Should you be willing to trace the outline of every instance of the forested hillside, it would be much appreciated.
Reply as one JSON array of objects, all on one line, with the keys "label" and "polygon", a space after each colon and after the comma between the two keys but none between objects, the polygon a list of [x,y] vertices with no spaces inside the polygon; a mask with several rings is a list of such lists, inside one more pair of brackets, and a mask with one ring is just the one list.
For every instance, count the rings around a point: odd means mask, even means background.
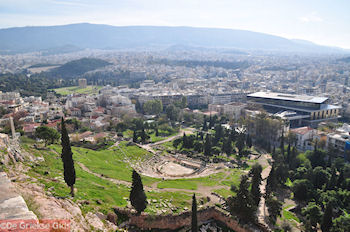
[{"label": "forested hillside", "polygon": [[51,70],[50,72],[50,76],[65,78],[70,78],[79,76],[89,71],[90,71],[112,64],[108,62],[100,59],[92,58],[82,58],[82,59],[70,61],[71,62],[66,63],[61,66]]}]

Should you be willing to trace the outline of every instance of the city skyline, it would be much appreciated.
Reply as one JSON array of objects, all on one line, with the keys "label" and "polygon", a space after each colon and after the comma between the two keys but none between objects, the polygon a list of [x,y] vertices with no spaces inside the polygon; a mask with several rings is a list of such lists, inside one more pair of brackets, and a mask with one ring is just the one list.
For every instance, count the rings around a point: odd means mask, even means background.
[{"label": "city skyline", "polygon": [[35,0],[30,2],[21,0],[12,1],[2,0],[0,4],[0,15],[2,19],[0,23],[0,28],[28,26],[35,26],[58,25],[84,22],[119,26],[138,25],[173,26],[182,26],[239,29],[265,33],[284,37],[290,39],[298,39],[307,40],[322,45],[350,48],[350,17],[347,13],[350,3],[343,1],[282,1],[271,0],[267,1],[222,1],[218,2],[212,1],[182,1],[160,1],[156,0],[144,1],[117,1],[103,0],[98,3],[88,0],[75,0],[71,1],[61,0]]}]

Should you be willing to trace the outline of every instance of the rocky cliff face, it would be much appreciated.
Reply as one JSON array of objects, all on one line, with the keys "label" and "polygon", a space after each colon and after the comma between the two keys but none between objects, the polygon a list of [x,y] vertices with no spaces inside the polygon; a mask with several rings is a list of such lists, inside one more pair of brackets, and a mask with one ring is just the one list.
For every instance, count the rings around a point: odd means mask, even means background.
[{"label": "rocky cliff face", "polygon": [[22,196],[21,196],[17,193],[14,185],[13,185],[5,172],[0,172],[0,220],[13,219],[37,219],[37,217],[33,212],[29,210]]}]

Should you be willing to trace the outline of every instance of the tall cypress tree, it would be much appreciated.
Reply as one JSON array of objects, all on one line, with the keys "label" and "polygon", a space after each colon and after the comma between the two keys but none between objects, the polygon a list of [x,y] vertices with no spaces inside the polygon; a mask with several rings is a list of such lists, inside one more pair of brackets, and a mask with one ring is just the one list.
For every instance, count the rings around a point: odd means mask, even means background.
[{"label": "tall cypress tree", "polygon": [[261,194],[260,190],[260,186],[262,179],[261,172],[262,174],[262,166],[259,164],[254,164],[251,170],[252,178],[251,193],[255,203],[258,207],[260,200]]},{"label": "tall cypress tree", "polygon": [[337,180],[337,186],[338,188],[342,188],[342,187],[344,180],[344,173],[343,168],[341,171],[340,169],[340,173],[339,176]]},{"label": "tall cypress tree", "polygon": [[284,133],[282,130],[281,140],[280,147],[282,156],[284,157]]},{"label": "tall cypress tree", "polygon": [[327,185],[327,190],[333,190],[337,183],[337,176],[336,169],[337,168],[333,167],[332,166],[331,177]]},{"label": "tall cypress tree", "polygon": [[248,133],[246,139],[246,144],[250,149],[252,146],[252,140],[250,136],[249,135]]},{"label": "tall cypress tree", "polygon": [[232,152],[233,149],[231,139],[228,137],[225,139],[224,140],[222,148],[223,152],[225,152],[228,157]]},{"label": "tall cypress tree", "polygon": [[329,232],[331,227],[332,227],[332,223],[333,209],[331,201],[330,203],[329,201],[326,207],[325,212],[323,216],[321,226],[322,232]]},{"label": "tall cypress tree", "polygon": [[208,130],[207,123],[207,119],[205,115],[204,118],[202,129],[203,131],[207,131]]},{"label": "tall cypress tree", "polygon": [[248,176],[246,175],[242,175],[241,177],[241,181],[239,186],[239,190],[237,191],[237,195],[230,200],[228,202],[231,213],[238,214],[242,219],[246,221],[250,221],[254,220],[254,215],[257,208],[250,192],[249,191],[249,186],[250,184],[248,180]]},{"label": "tall cypress tree", "polygon": [[140,175],[134,170],[133,169],[132,178],[132,187],[130,193],[130,199],[131,205],[135,208],[139,215],[140,213],[146,209],[148,203],[147,202],[147,198],[145,193],[143,187],[142,181]]},{"label": "tall cypress tree", "polygon": [[192,201],[192,221],[191,226],[192,232],[197,232],[198,230],[197,213],[197,204],[195,194],[193,194]]},{"label": "tall cypress tree", "polygon": [[137,138],[138,138],[136,130],[134,130],[133,133],[133,142],[136,143],[137,143]]},{"label": "tall cypress tree", "polygon": [[288,144],[287,151],[287,157],[286,158],[288,165],[290,164],[291,154],[291,146],[292,145]]},{"label": "tall cypress tree", "polygon": [[188,148],[188,143],[185,131],[183,134],[183,138],[182,141],[183,139],[182,143],[182,147],[184,148]]},{"label": "tall cypress tree", "polygon": [[211,156],[211,141],[210,136],[208,133],[206,136],[204,147],[204,155],[209,156]]},{"label": "tall cypress tree", "polygon": [[242,156],[243,151],[245,147],[245,145],[244,134],[239,134],[236,144],[236,146],[239,151],[239,156]]},{"label": "tall cypress tree", "polygon": [[266,193],[268,197],[275,189],[277,182],[275,174],[275,166],[276,165],[272,164],[272,167],[268,177],[267,178]]},{"label": "tall cypress tree", "polygon": [[144,129],[145,128],[142,128],[141,133],[141,139],[142,143],[145,143],[147,139],[147,135]]},{"label": "tall cypress tree", "polygon": [[62,116],[61,125],[61,141],[62,149],[61,158],[63,163],[64,171],[64,179],[67,185],[71,188],[71,192],[70,193],[73,198],[74,196],[74,186],[76,179],[76,175],[74,165],[74,161],[72,157],[73,153],[72,154],[71,147],[69,137],[66,128],[64,120]]}]

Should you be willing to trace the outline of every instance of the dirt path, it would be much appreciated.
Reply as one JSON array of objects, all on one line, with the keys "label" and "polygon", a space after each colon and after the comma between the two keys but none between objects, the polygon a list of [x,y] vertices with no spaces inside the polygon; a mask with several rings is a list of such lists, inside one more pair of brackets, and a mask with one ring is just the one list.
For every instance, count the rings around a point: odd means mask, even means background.
[{"label": "dirt path", "polygon": [[268,162],[268,159],[271,159],[271,156],[268,154],[262,154],[258,160],[259,164],[264,168],[261,174],[262,178],[262,183],[261,181],[260,188],[261,196],[258,208],[257,213],[258,222],[268,227],[267,221],[268,213],[267,208],[265,203],[265,199],[264,194],[265,196],[266,190],[267,178],[271,170],[271,166]]}]

